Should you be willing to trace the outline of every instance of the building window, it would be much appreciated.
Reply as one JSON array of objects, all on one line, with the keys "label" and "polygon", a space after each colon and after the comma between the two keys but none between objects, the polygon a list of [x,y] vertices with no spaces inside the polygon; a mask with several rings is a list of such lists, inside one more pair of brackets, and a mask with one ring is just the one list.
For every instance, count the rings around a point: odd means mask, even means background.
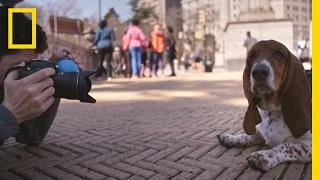
[{"label": "building window", "polygon": [[287,6],[287,10],[290,10],[290,6],[288,4]]},{"label": "building window", "polygon": [[293,6],[293,8],[292,8],[294,11],[298,11],[298,7],[297,6]]}]

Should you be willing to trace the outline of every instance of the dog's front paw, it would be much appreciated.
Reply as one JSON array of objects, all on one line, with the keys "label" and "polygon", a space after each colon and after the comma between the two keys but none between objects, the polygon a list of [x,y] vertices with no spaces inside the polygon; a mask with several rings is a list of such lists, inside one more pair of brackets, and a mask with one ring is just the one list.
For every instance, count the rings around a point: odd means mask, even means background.
[{"label": "dog's front paw", "polygon": [[237,146],[237,143],[234,137],[234,135],[228,134],[220,134],[222,135],[217,135],[217,138],[220,144],[229,148]]},{"label": "dog's front paw", "polygon": [[264,173],[272,167],[270,160],[268,157],[267,153],[261,152],[255,152],[253,153],[252,153],[247,157],[247,161],[250,166],[254,169]]}]

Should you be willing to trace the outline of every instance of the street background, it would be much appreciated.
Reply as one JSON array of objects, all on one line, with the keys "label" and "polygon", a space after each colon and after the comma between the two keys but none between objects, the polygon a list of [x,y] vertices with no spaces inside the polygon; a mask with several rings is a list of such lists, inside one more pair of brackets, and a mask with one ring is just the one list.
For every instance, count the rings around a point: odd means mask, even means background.
[{"label": "street background", "polygon": [[[175,36],[177,40],[177,60],[180,65],[192,54],[197,54],[204,60],[214,63],[216,67],[222,67],[229,70],[242,70],[244,66],[244,60],[246,56],[246,49],[243,45],[246,38],[246,32],[250,31],[253,38],[255,38],[259,41],[273,39],[281,42],[296,56],[309,62],[311,58],[311,48],[312,36],[311,30],[312,14],[311,0],[124,0],[120,1],[110,0],[94,0],[89,2],[84,0],[47,0],[43,1],[29,0],[25,0],[16,7],[36,7],[38,11],[37,22],[43,26],[49,37],[49,49],[44,57],[48,58],[52,54],[56,53],[62,49],[67,49],[73,52],[79,56],[79,61],[87,68],[92,68],[92,51],[86,49],[90,43],[88,40],[88,33],[93,32],[98,28],[98,24],[100,20],[106,19],[109,25],[115,32],[117,37],[114,45],[118,46],[122,44],[122,36],[124,32],[128,27],[131,19],[136,18],[141,21],[141,27],[148,38],[155,22],[161,24],[164,30],[169,26],[173,27]],[[65,17],[78,20],[83,23],[83,28],[70,33],[55,33],[55,29],[48,20],[50,16],[58,17]],[[64,25],[60,26],[56,29],[65,29]],[[190,45],[190,50],[186,50],[186,44]]]},{"label": "street background", "polygon": [[[275,39],[286,45],[302,62],[307,62],[311,68],[311,0],[171,0],[130,0],[126,1],[104,0],[85,1],[81,0],[50,0],[44,1],[26,0],[17,7],[37,7],[37,22],[42,25],[48,36],[49,49],[40,57],[45,59],[64,50],[72,52],[80,66],[84,70],[97,68],[97,53],[95,49],[89,48],[100,20],[106,20],[116,34],[115,46],[121,46],[123,33],[128,28],[132,18],[138,18],[141,22],[141,27],[148,38],[155,22],[161,24],[164,31],[169,25],[174,28],[174,36],[177,40],[176,77],[169,77],[169,66],[165,70],[165,76],[161,78],[147,78],[150,70],[146,69],[146,77],[135,79],[125,78],[123,74],[115,74],[111,81],[104,78],[94,80],[91,95],[98,100],[96,104],[86,104],[75,101],[62,100],[57,117],[47,136],[39,147],[30,147],[16,143],[13,138],[8,139],[0,151],[0,179],[134,179],[244,179],[264,179],[307,180],[311,179],[311,163],[305,164],[288,163],[280,165],[263,174],[248,167],[246,158],[250,153],[267,147],[233,148],[229,149],[219,144],[216,135],[227,132],[236,134],[242,132],[242,122],[247,105],[242,86],[242,71],[244,67],[247,50],[243,45],[248,30],[256,40]],[[146,57],[149,68],[150,57]],[[198,56],[201,62],[195,62]]]}]

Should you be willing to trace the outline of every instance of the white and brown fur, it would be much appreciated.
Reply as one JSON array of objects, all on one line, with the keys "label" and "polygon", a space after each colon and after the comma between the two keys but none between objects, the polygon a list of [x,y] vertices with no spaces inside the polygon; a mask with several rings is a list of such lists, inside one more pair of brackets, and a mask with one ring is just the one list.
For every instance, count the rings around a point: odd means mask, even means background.
[{"label": "white and brown fur", "polygon": [[[270,72],[266,80],[266,84],[265,88],[256,88],[256,82],[252,75],[252,70],[250,74],[251,91],[257,96],[260,96],[260,100],[257,104],[258,110],[262,120],[260,124],[256,125],[256,133],[252,135],[248,135],[244,133],[239,135],[225,134],[218,135],[218,139],[221,144],[227,147],[246,147],[256,145],[262,145],[264,144],[272,148],[267,150],[262,150],[251,153],[247,158],[249,165],[255,169],[264,172],[284,162],[300,162],[305,163],[311,161],[311,134],[310,130],[304,133],[301,137],[295,138],[287,125],[283,115],[281,105],[277,100],[279,99],[277,93],[280,86],[277,82],[278,82],[275,71],[276,65],[278,65],[269,58],[262,57],[251,66],[253,70],[257,64],[264,63],[269,68]],[[268,93],[272,95],[264,96]]]}]

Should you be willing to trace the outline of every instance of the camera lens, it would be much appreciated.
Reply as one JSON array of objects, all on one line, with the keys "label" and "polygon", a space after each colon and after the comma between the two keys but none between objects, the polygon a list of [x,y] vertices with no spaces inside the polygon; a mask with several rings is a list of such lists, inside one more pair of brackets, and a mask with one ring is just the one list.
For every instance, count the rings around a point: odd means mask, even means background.
[{"label": "camera lens", "polygon": [[55,97],[70,99],[77,99],[81,101],[81,102],[94,103],[97,101],[88,94],[91,89],[92,83],[91,85],[91,81],[89,78],[91,75],[95,73],[95,71],[84,71],[82,72],[61,72],[56,74],[53,78],[55,90]]}]

